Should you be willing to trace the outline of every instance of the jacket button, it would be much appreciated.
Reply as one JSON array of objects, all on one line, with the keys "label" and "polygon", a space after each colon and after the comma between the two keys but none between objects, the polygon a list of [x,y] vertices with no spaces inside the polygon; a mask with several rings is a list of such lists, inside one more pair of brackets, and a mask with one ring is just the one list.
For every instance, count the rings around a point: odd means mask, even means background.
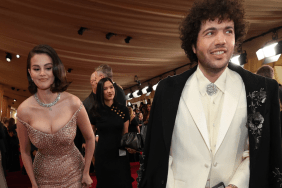
[{"label": "jacket button", "polygon": [[210,166],[206,164],[204,166],[207,168]]},{"label": "jacket button", "polygon": [[161,184],[163,185],[164,184],[164,180],[161,180]]},{"label": "jacket button", "polygon": [[216,167],[218,163],[216,161],[214,164],[214,167]]}]

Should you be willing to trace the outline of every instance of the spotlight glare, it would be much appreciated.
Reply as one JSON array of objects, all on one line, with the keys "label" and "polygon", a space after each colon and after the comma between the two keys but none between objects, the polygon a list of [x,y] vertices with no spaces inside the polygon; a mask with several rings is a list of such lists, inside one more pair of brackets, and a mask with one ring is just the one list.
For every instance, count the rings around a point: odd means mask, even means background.
[{"label": "spotlight glare", "polygon": [[12,56],[10,53],[6,53],[6,60],[7,62],[11,62]]},{"label": "spotlight glare", "polygon": [[154,91],[155,91],[158,85],[158,83],[156,84],[152,87]]},{"label": "spotlight glare", "polygon": [[277,43],[274,43],[270,45],[263,48],[263,52],[265,57],[268,57],[276,55],[275,48],[274,50],[275,46],[279,43],[275,42]]},{"label": "spotlight glare", "polygon": [[142,95],[138,95],[139,90],[135,90],[137,91],[133,92],[133,97],[136,98],[140,97]]},{"label": "spotlight glare", "polygon": [[18,54],[17,53],[16,58],[20,58],[20,55]]},{"label": "spotlight glare", "polygon": [[152,93],[150,92],[149,92],[145,95],[148,96]]},{"label": "spotlight glare", "polygon": [[280,59],[281,54],[278,54],[278,55],[265,58],[264,62],[262,63],[265,64],[270,63],[278,61],[279,57]]},{"label": "spotlight glare", "polygon": [[258,60],[260,60],[264,59],[264,54],[262,49],[259,49],[256,53]]},{"label": "spotlight glare", "polygon": [[142,89],[142,93],[145,94],[147,93],[147,90],[148,86],[147,86]]},{"label": "spotlight glare", "polygon": [[231,60],[232,63],[238,65],[240,65],[239,59],[240,55],[239,55],[232,57]]}]

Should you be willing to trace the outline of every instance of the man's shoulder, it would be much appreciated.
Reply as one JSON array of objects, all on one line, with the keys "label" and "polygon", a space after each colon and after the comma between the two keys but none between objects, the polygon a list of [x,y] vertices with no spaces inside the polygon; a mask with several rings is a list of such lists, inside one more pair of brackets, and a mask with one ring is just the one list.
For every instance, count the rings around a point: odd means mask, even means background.
[{"label": "man's shoulder", "polygon": [[91,92],[89,96],[83,101],[83,106],[84,104],[85,108],[91,107],[93,105],[94,99],[95,94],[92,92]]},{"label": "man's shoulder", "polygon": [[172,85],[172,87],[179,83],[185,84],[188,78],[194,73],[196,69],[195,68],[191,68],[193,69],[190,69],[180,74],[166,77],[165,79],[161,80],[158,87],[160,86],[161,87],[167,87],[165,86],[171,87]]}]

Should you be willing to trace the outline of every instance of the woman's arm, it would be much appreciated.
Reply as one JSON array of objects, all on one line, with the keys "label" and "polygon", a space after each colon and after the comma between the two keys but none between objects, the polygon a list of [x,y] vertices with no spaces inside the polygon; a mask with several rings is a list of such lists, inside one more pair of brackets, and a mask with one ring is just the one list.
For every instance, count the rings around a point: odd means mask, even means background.
[{"label": "woman's arm", "polygon": [[85,140],[86,145],[85,148],[85,166],[83,174],[86,175],[86,174],[89,175],[89,170],[95,147],[95,139],[92,127],[90,123],[89,118],[85,109],[83,105],[82,108],[78,114],[77,119],[77,123],[80,130]]},{"label": "woman's arm", "polygon": [[[27,128],[19,121],[17,122],[18,136],[20,145],[21,157],[27,173],[31,182],[32,186],[32,188],[36,188],[38,187],[36,182],[33,170],[31,154],[31,145],[27,132]],[[21,116],[18,111],[18,116],[21,117]]]}]

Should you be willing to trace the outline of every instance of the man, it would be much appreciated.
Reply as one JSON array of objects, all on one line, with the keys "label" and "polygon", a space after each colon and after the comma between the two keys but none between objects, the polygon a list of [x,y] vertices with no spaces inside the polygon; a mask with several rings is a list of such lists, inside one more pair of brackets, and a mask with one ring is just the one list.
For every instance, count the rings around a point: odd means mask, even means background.
[{"label": "man", "polygon": [[90,94],[83,102],[84,107],[85,107],[89,117],[90,114],[89,113],[93,106],[94,105],[96,92],[97,87],[97,83],[95,75],[95,73],[94,71],[91,75],[90,79],[90,83],[92,88],[92,90]]},{"label": "man", "polygon": [[[92,113],[90,111],[94,105],[96,92],[97,84],[94,72],[91,75],[90,79],[90,83],[92,88],[92,90],[90,94],[83,102],[83,104],[85,108],[90,119],[91,121]],[[83,155],[84,153],[83,149],[85,146],[86,145],[82,143],[85,143],[83,136],[80,130],[78,129],[77,128],[76,136],[74,140],[74,142],[76,146]],[[91,171],[93,167],[91,165]]]},{"label": "man", "polygon": [[278,86],[276,81],[264,78],[253,74],[240,67],[229,63],[235,44],[241,41],[246,32],[246,23],[244,19],[244,11],[242,3],[238,0],[203,0],[195,2],[180,28],[181,32],[182,47],[186,53],[191,62],[199,62],[197,66],[179,75],[166,78],[159,83],[155,96],[151,111],[144,152],[144,164],[140,165],[142,173],[139,188],[210,188],[215,187],[220,188],[224,187],[231,188],[279,188],[282,184],[282,168],[281,143],[278,96]]},{"label": "man", "polygon": [[272,79],[274,78],[274,71],[272,67],[268,65],[263,65],[263,66],[259,68],[256,74],[258,75]]},{"label": "man", "polygon": [[[113,74],[112,69],[109,65],[103,64],[101,65],[95,69],[95,75],[97,84],[102,78],[109,77],[112,81],[113,79]],[[114,85],[116,93],[116,98],[119,103],[126,106],[126,101],[125,94],[121,86],[114,82]]]}]

